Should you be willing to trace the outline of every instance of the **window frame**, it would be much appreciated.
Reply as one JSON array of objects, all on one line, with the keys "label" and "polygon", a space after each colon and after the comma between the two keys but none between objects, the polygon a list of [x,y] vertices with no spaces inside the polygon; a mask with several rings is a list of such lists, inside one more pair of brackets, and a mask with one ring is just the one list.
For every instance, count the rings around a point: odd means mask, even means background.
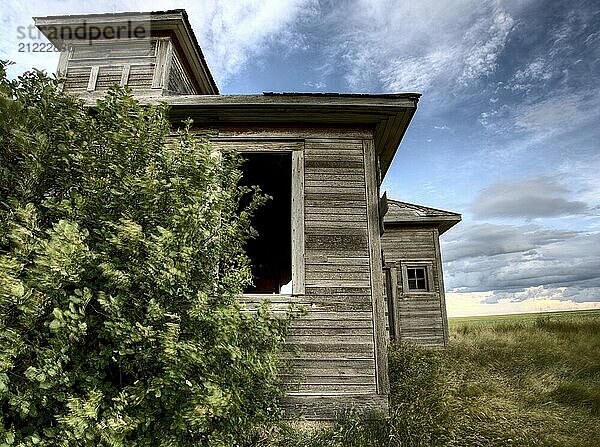
[{"label": "window frame", "polygon": [[258,139],[236,138],[218,138],[211,138],[211,142],[218,150],[235,149],[239,153],[247,152],[260,153],[286,152],[291,154],[291,178],[292,182],[291,189],[291,240],[292,294],[248,293],[241,294],[246,298],[256,297],[262,299],[277,296],[296,296],[305,294],[305,250],[304,185],[304,139],[276,139],[262,138]]},{"label": "window frame", "polygon": [[[411,261],[401,262],[401,273],[402,293],[406,295],[415,294],[436,294],[433,278],[434,266],[433,261]],[[409,286],[408,273],[408,269],[424,269],[425,273],[425,281],[426,289],[411,289]]]},{"label": "window frame", "polygon": [[[413,291],[428,291],[428,277],[427,270],[426,266],[407,266],[407,276],[408,290]],[[409,272],[414,273],[414,277],[408,274]]]}]

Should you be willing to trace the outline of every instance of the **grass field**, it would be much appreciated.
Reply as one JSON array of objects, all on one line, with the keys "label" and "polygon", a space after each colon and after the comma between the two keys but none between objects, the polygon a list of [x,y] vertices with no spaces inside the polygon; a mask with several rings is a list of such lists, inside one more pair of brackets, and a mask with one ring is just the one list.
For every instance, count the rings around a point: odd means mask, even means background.
[{"label": "grass field", "polygon": [[554,321],[562,321],[566,320],[573,321],[595,319],[600,318],[600,310],[582,310],[580,311],[546,312],[534,313],[527,313],[499,315],[449,318],[449,322],[450,330],[453,331],[462,326],[476,326],[480,325],[489,326],[493,326],[505,323],[518,323],[523,324],[534,323],[540,319],[550,319]]},{"label": "grass field", "polygon": [[390,418],[374,415],[369,421],[355,414],[348,415],[329,428],[308,435],[291,430],[284,434],[280,445],[317,446],[538,446],[590,447],[600,446],[600,311],[584,311],[450,319],[451,347],[445,350],[433,350],[409,346],[396,346],[390,350],[390,371],[392,386]]},{"label": "grass field", "polygon": [[473,433],[487,439],[487,443],[466,445],[500,445],[505,444],[563,446],[600,446],[600,311],[580,311],[538,314],[530,314],[450,319],[451,346],[444,356],[450,401],[465,412],[463,432],[471,425]]}]

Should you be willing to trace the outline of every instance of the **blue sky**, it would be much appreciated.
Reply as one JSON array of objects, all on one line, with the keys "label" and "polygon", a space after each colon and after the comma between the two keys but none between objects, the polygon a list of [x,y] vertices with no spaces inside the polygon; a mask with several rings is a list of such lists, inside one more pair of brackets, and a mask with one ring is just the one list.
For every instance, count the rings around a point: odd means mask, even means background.
[{"label": "blue sky", "polygon": [[422,92],[423,98],[383,185],[390,197],[463,213],[464,221],[442,237],[449,315],[461,315],[600,307],[600,5],[595,1],[527,0],[387,1],[383,0],[329,1],[301,0],[277,1],[107,1],[3,1],[2,5],[3,38],[0,44],[1,57],[17,61],[13,75],[33,66],[54,72],[58,55],[18,52],[19,42],[36,42],[36,38],[19,39],[18,27],[32,24],[31,16],[55,14],[186,8],[222,94],[274,91]]}]

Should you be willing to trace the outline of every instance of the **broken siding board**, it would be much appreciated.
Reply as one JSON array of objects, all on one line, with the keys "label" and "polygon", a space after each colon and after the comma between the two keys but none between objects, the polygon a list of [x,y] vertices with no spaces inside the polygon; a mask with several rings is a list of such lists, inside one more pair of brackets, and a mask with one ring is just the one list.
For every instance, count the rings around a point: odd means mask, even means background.
[{"label": "broken siding board", "polygon": [[99,71],[99,67],[97,66],[96,66],[91,67],[91,68],[87,86],[87,91],[90,92],[94,91],[96,89],[96,85]]},{"label": "broken siding board", "polygon": [[131,65],[129,64],[125,64],[122,69],[120,83],[121,86],[127,85],[128,83],[131,69]]},{"label": "broken siding board", "polygon": [[170,40],[162,39],[157,40],[156,57],[156,64],[154,70],[152,81],[151,88],[156,89],[162,89],[165,85],[165,79],[167,67],[167,59],[168,55],[172,49],[172,45]]}]

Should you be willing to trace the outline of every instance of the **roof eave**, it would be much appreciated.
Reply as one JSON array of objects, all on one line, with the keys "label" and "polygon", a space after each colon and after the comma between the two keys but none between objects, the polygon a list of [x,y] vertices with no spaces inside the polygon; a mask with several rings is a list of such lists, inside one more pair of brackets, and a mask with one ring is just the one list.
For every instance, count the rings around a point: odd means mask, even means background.
[{"label": "roof eave", "polygon": [[437,227],[440,235],[441,235],[463,220],[459,214],[456,218],[424,218],[411,220],[397,221],[384,220],[384,227],[388,228],[424,226],[430,226]]},{"label": "roof eave", "polygon": [[171,106],[171,117],[174,122],[179,122],[186,117],[192,117],[196,123],[209,123],[222,125],[227,122],[238,123],[263,123],[326,124],[332,123],[368,126],[372,128],[376,152],[379,157],[383,180],[401,141],[415,112],[420,95],[415,93],[397,94],[297,94],[269,94],[263,95],[228,95],[176,96],[158,98]]}]

